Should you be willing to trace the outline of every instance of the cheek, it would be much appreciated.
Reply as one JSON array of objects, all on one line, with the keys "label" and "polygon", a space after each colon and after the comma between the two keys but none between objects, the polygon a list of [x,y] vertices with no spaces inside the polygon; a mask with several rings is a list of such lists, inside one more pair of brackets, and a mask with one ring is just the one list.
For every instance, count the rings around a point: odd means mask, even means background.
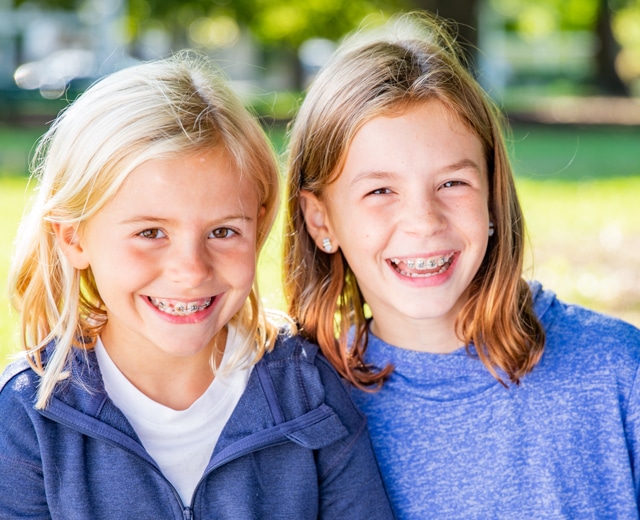
[{"label": "cheek", "polygon": [[469,228],[467,232],[467,240],[475,250],[477,250],[479,256],[483,258],[489,244],[488,226],[488,222],[478,222],[474,222]]},{"label": "cheek", "polygon": [[488,235],[489,215],[488,205],[482,201],[472,201],[454,208],[452,212],[452,218],[462,230],[466,229],[468,234],[475,235]]},{"label": "cheek", "polygon": [[110,270],[114,279],[125,279],[129,278],[142,280],[152,275],[156,274],[158,259],[153,253],[136,248],[131,247],[127,248],[121,248],[117,251],[107,252],[101,261],[103,269]]},{"label": "cheek", "polygon": [[140,269],[140,262],[130,262],[125,258],[119,257],[119,262],[109,262],[107,258],[91,266],[91,271],[97,287],[100,292],[112,292],[118,290],[128,290],[143,285],[151,272],[147,269]]},{"label": "cheek", "polygon": [[380,228],[381,221],[383,221],[382,211],[374,211],[360,206],[356,207],[356,203],[351,204],[343,203],[337,208],[331,208],[328,214],[331,227],[340,240],[348,243],[361,241],[369,239],[376,234],[376,229]]},{"label": "cheek", "polygon": [[158,275],[157,264],[152,259],[149,254],[135,248],[104,248],[98,256],[94,255],[91,264],[91,269],[99,289],[109,291],[110,286],[116,286],[133,288],[143,286],[148,280]]},{"label": "cheek", "polygon": [[357,231],[358,227],[354,226],[351,233],[346,237],[340,237],[340,248],[345,259],[356,276],[359,277],[359,273],[365,269],[368,269],[372,259],[376,259],[380,257],[381,248],[380,244],[381,240],[375,236],[375,233],[370,230],[359,233]]},{"label": "cheek", "polygon": [[257,256],[253,248],[242,251],[238,251],[233,254],[223,255],[218,264],[218,270],[228,273],[229,279],[234,281],[238,285],[251,285],[255,277],[257,260]]}]

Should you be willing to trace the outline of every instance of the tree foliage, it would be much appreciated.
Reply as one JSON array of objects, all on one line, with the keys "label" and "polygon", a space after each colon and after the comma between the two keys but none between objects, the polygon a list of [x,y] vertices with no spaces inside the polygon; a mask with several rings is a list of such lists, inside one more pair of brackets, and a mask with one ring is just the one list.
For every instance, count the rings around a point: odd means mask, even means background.
[{"label": "tree foliage", "polygon": [[627,83],[640,77],[640,0],[347,0],[71,0],[14,0],[15,5],[29,4],[44,8],[78,10],[93,4],[111,5],[120,1],[126,3],[127,36],[130,43],[135,43],[150,29],[159,30],[173,38],[173,47],[188,45],[195,29],[215,31],[232,23],[237,30],[245,27],[264,48],[288,49],[291,54],[307,39],[317,37],[337,40],[358,25],[367,17],[385,17],[400,10],[427,9],[447,18],[457,21],[461,40],[469,44],[467,49],[473,49],[477,42],[478,16],[481,6],[488,4],[504,19],[504,29],[517,32],[528,38],[542,38],[559,30],[588,31],[597,34],[601,49],[596,59],[596,76],[612,79],[604,90],[619,91],[622,85],[616,78],[620,69]]},{"label": "tree foliage", "polygon": [[27,3],[45,8],[78,9],[89,3],[126,1],[131,28],[135,32],[149,24],[158,24],[174,31],[184,30],[198,18],[227,16],[236,20],[239,24],[249,28],[257,39],[264,44],[285,44],[295,48],[308,38],[317,37],[337,39],[358,25],[367,15],[388,15],[393,12],[415,8],[425,8],[462,22],[477,29],[477,23],[468,24],[477,14],[477,5],[482,1],[487,1],[508,20],[508,29],[526,33],[537,33],[558,29],[581,30],[595,30],[600,6],[603,2],[612,13],[633,8],[640,8],[640,0],[530,0],[475,0],[469,1],[433,0],[191,0],[14,0],[16,7]]},{"label": "tree foliage", "polygon": [[[148,25],[164,28],[173,34],[184,33],[192,23],[199,19],[206,18],[228,17],[233,19],[241,26],[247,27],[258,41],[265,45],[286,45],[296,48],[305,40],[315,37],[337,39],[355,27],[366,17],[372,15],[388,15],[399,10],[411,8],[411,0],[196,0],[179,1],[173,0],[128,0],[126,10],[128,14],[133,39]],[[106,0],[15,0],[16,7],[27,3],[45,8],[78,9],[88,2],[98,3]]]}]

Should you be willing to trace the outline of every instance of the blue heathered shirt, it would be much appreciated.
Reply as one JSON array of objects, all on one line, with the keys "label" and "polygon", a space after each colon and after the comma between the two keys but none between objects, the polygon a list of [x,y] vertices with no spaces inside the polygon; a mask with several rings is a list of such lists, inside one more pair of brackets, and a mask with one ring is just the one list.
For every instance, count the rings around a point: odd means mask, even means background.
[{"label": "blue heathered shirt", "polygon": [[461,349],[448,355],[417,352],[391,346],[371,335],[367,355],[368,362],[381,366],[391,361],[397,368],[379,393],[353,392],[357,403],[367,416],[374,449],[398,519],[637,519],[640,467],[640,383],[637,378],[640,361],[640,330],[621,321],[558,301],[552,292],[543,292],[538,284],[533,284],[535,309],[547,332],[547,345],[541,361],[517,386],[502,387],[481,363]]}]

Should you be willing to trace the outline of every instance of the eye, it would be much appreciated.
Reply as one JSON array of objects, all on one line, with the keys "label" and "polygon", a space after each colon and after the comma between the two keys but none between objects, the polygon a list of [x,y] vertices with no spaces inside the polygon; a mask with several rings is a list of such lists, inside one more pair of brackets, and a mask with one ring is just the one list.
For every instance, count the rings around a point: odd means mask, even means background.
[{"label": "eye", "polygon": [[390,194],[391,192],[392,191],[388,188],[379,188],[367,193],[370,195],[381,195]]},{"label": "eye", "polygon": [[139,236],[149,239],[155,239],[162,238],[166,237],[166,236],[162,230],[155,228],[151,228],[153,229],[146,229],[139,233]]},{"label": "eye", "polygon": [[221,239],[229,238],[237,234],[237,232],[229,228],[225,227],[220,227],[222,228],[217,228],[212,231],[210,235],[212,238]]},{"label": "eye", "polygon": [[444,183],[442,185],[443,188],[451,188],[451,187],[464,185],[467,184],[463,181],[456,180],[452,180]]}]

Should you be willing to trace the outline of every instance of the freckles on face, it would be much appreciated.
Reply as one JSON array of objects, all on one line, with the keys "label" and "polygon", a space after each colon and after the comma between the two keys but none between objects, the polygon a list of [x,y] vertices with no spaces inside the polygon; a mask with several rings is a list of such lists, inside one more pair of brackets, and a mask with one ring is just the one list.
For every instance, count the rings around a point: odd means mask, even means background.
[{"label": "freckles on face", "polygon": [[466,290],[481,265],[488,244],[488,173],[483,146],[479,138],[441,102],[434,100],[412,105],[400,113],[376,117],[363,124],[352,140],[339,176],[327,188],[323,198],[330,228],[352,270],[377,322],[382,315],[389,317],[390,327],[405,327],[407,320],[443,319],[451,323],[468,296]]}]

